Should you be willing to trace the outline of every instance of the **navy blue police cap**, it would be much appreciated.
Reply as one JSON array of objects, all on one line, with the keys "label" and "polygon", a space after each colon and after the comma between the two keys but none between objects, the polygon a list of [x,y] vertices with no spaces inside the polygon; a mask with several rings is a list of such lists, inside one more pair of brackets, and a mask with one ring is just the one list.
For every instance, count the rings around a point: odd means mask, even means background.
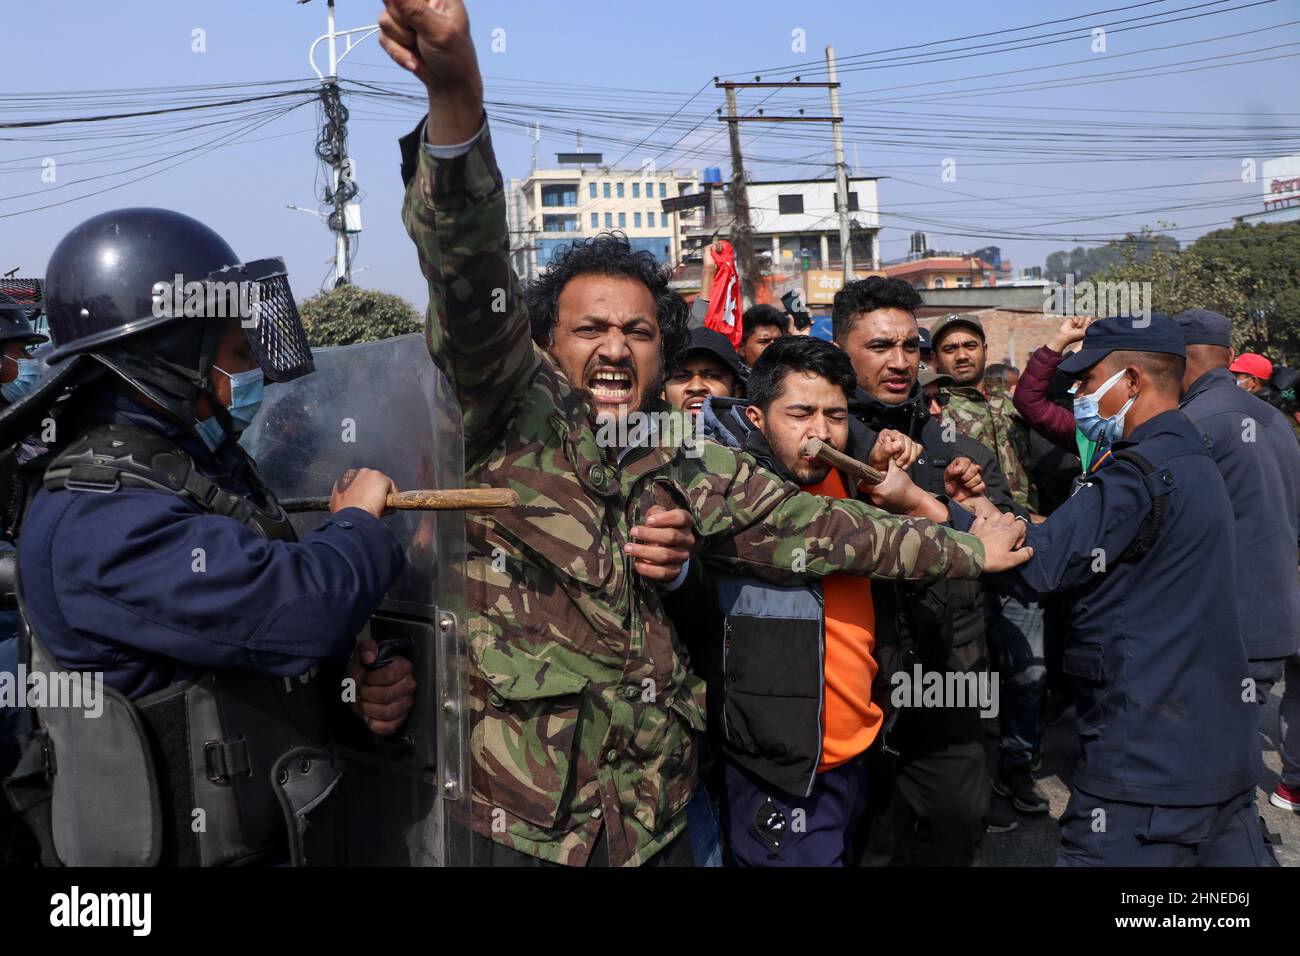
[{"label": "navy blue police cap", "polygon": [[1200,344],[1229,348],[1231,339],[1231,321],[1226,317],[1216,312],[1202,309],[1189,309],[1178,314],[1173,318],[1183,332],[1185,346]]},{"label": "navy blue police cap", "polygon": [[1172,354],[1185,358],[1186,354],[1183,334],[1177,323],[1165,315],[1153,313],[1148,317],[1114,317],[1097,320],[1088,326],[1080,351],[1066,357],[1059,365],[1060,370],[1073,376],[1085,371],[1114,351],[1154,352]]}]

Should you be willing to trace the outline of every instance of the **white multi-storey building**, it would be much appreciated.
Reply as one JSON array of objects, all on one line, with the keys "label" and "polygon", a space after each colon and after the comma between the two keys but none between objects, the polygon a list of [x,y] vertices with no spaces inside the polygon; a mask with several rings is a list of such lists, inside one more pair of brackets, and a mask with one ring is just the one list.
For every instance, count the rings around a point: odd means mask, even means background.
[{"label": "white multi-storey building", "polygon": [[[760,181],[748,183],[747,192],[756,253],[770,254],[773,271],[784,271],[805,261],[809,268],[825,270],[841,266],[837,183],[831,178],[816,180]],[[848,204],[855,269],[879,269],[879,228],[877,181],[876,177],[850,177],[848,185]]]},{"label": "white multi-storey building", "polygon": [[524,280],[532,277],[549,263],[557,250],[573,241],[609,231],[623,231],[634,248],[650,251],[660,263],[677,263],[681,252],[681,230],[672,213],[664,211],[662,201],[695,191],[699,183],[696,170],[656,170],[649,167],[639,170],[622,170],[591,166],[572,168],[536,169],[526,178],[509,180],[507,195],[512,260],[515,270]]}]

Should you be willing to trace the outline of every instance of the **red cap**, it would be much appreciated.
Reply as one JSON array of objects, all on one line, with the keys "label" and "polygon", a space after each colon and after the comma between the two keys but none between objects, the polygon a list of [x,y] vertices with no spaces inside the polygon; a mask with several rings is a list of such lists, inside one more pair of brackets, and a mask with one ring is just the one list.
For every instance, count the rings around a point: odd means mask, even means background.
[{"label": "red cap", "polygon": [[1268,381],[1273,373],[1272,363],[1264,356],[1254,353],[1243,353],[1237,357],[1229,367],[1230,372],[1251,375],[1263,381]]}]

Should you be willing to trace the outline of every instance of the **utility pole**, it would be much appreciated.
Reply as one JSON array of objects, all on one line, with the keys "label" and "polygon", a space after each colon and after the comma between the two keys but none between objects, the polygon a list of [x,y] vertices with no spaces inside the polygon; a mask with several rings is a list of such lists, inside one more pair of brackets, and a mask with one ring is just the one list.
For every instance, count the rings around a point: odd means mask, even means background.
[{"label": "utility pole", "polygon": [[[333,209],[325,218],[329,229],[335,234],[335,286],[351,283],[352,272],[349,234],[361,232],[359,205],[353,202],[358,193],[353,162],[347,155],[347,130],[348,112],[342,101],[337,72],[339,63],[357,45],[378,31],[377,24],[337,32],[335,20],[335,0],[327,0],[327,32],[309,46],[309,62],[322,84],[320,95],[324,123],[316,144],[316,152],[319,159],[330,167],[330,184],[324,190],[323,201]],[[314,61],[315,48],[323,41],[327,41],[329,62],[328,73],[323,74]],[[341,55],[336,47],[338,38],[344,38],[346,45]]]},{"label": "utility pole", "polygon": [[327,0],[327,29],[329,60],[329,72],[323,83],[321,98],[325,121],[324,134],[318,144],[318,154],[331,165],[332,187],[326,187],[323,199],[334,207],[328,219],[329,228],[334,232],[336,245],[335,262],[336,285],[351,283],[351,267],[346,222],[346,203],[356,195],[357,187],[349,164],[346,178],[344,172],[346,162],[347,110],[343,105],[337,79],[337,55],[335,21],[335,0]]},{"label": "utility pole", "polygon": [[843,269],[843,283],[853,281],[854,274],[848,201],[848,174],[844,154],[842,134],[842,117],[840,111],[835,57],[833,47],[829,44],[826,48],[827,73],[830,87],[829,92],[832,121],[832,129],[836,168],[836,181],[841,254]]},{"label": "utility pole", "polygon": [[[715,77],[715,87],[725,89],[727,100],[727,114],[722,116],[719,108],[719,120],[728,123],[733,169],[731,197],[733,210],[732,243],[736,250],[739,270],[741,274],[743,299],[746,306],[754,304],[756,290],[757,264],[754,257],[752,228],[739,137],[739,124],[743,122],[829,122],[835,125],[837,140],[840,120],[838,116],[817,117],[804,115],[802,110],[795,116],[765,116],[760,108],[755,116],[738,116],[735,92],[737,88],[837,88],[839,83],[803,82],[797,75],[792,82],[763,82],[759,76],[752,82],[724,82]],[[841,199],[842,210],[846,203]]]},{"label": "utility pole", "polygon": [[728,129],[732,162],[732,180],[731,189],[732,217],[731,240],[736,252],[741,281],[742,301],[746,308],[754,304],[756,297],[756,285],[757,265],[754,258],[753,233],[741,150],[735,91],[734,86],[726,85],[726,96],[729,122]]}]

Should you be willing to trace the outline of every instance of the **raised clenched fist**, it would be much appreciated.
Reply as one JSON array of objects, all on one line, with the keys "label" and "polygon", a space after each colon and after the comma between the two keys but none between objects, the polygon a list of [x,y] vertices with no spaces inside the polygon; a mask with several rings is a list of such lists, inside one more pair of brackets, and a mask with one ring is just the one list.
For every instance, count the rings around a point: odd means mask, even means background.
[{"label": "raised clenched fist", "polygon": [[379,19],[380,43],[398,65],[415,74],[425,84],[429,98],[429,116],[425,138],[434,145],[450,145],[468,141],[481,128],[483,109],[483,85],[470,32],[467,12],[462,0],[385,0],[385,9]]}]

